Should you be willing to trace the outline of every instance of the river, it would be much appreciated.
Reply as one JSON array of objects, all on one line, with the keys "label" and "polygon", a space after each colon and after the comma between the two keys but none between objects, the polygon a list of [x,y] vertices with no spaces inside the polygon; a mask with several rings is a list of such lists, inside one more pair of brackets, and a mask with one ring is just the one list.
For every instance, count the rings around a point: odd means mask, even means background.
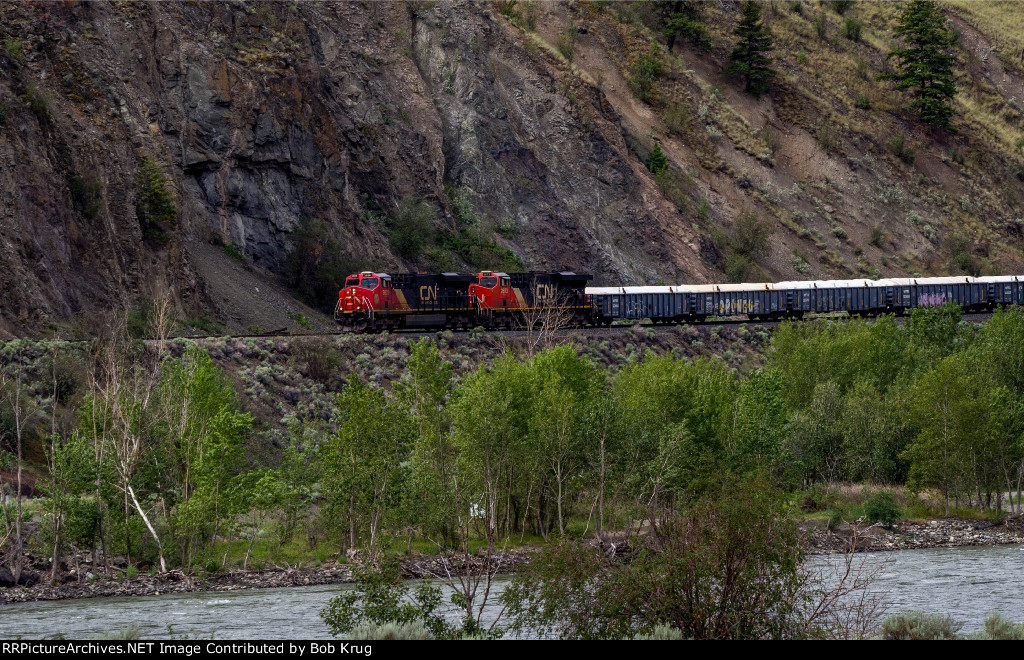
[{"label": "river", "polygon": [[[332,596],[352,586],[334,585],[223,592],[205,592],[129,598],[101,598],[0,605],[0,638],[5,639],[36,639],[60,633],[71,639],[91,639],[104,632],[123,630],[134,624],[144,638],[167,638],[169,624],[176,636],[197,639],[326,639],[330,636],[318,613]],[[890,613],[912,609],[947,614],[964,623],[963,633],[979,629],[988,613],[995,611],[1012,620],[1024,621],[1024,545],[983,547],[941,548],[858,555],[854,561],[865,562],[866,570],[881,564],[883,571],[872,588],[884,596]],[[807,561],[812,568],[819,569],[843,560],[839,557],[816,556]],[[484,613],[485,625],[498,612],[496,608]],[[502,591],[506,580],[499,580],[494,592]]]}]

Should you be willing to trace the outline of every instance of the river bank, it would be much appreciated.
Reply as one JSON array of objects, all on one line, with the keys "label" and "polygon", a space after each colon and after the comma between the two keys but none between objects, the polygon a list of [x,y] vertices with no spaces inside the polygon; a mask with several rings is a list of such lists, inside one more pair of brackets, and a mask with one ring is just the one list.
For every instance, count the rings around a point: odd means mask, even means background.
[{"label": "river bank", "polygon": [[897,521],[891,530],[878,524],[858,523],[842,523],[829,530],[824,521],[807,522],[803,526],[807,533],[808,555],[846,553],[851,549],[860,552],[870,552],[978,546],[992,546],[1024,543],[1024,516],[1008,517],[999,523],[974,519],[946,518],[923,521]]},{"label": "river bank", "polygon": [[[233,570],[211,574],[191,575],[178,571],[130,579],[108,579],[100,577],[54,585],[38,583],[31,586],[0,588],[0,604],[107,597],[149,596],[207,591],[215,592],[340,584],[352,581],[352,564],[330,562],[316,567],[278,567],[262,570]],[[1018,516],[999,523],[959,518],[896,522],[893,529],[864,523],[842,523],[829,530],[822,521],[809,521],[801,525],[805,531],[808,555],[842,554],[853,548],[856,552],[868,552],[1024,544],[1024,518]],[[410,579],[443,577],[446,572],[445,562],[439,555],[415,555],[399,559],[403,577]],[[535,551],[527,548],[499,553],[493,559],[493,570],[500,574],[513,574],[529,562]],[[477,563],[481,559],[473,556],[470,561]]]},{"label": "river bank", "polygon": [[[177,570],[162,574],[135,578],[107,579],[101,576],[55,585],[38,583],[28,586],[0,588],[0,604],[25,602],[110,597],[153,596],[157,595],[206,591],[215,592],[338,584],[352,582],[352,564],[331,562],[315,567],[279,567],[262,570],[234,570],[203,575],[190,575]],[[438,555],[417,555],[399,558],[403,577],[408,579],[439,578],[446,574],[446,560]],[[492,557],[492,571],[501,574],[513,574],[528,562],[533,552],[527,549],[499,553]],[[449,559],[449,567],[457,569],[463,565],[463,559],[457,556]],[[473,556],[469,560],[478,571],[481,558]]]}]

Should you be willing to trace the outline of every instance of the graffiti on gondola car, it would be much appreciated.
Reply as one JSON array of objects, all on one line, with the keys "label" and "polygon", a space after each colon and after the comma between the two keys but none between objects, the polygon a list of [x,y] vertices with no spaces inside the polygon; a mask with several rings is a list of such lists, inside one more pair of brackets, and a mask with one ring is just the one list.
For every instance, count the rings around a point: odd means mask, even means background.
[{"label": "graffiti on gondola car", "polygon": [[706,307],[707,313],[719,315],[724,315],[760,313],[762,311],[760,301],[756,299],[752,300],[747,298],[720,298],[716,302],[713,295],[708,295],[706,299]]},{"label": "graffiti on gondola car", "polygon": [[945,293],[925,293],[920,295],[918,305],[921,307],[936,307],[941,306],[949,302]]}]

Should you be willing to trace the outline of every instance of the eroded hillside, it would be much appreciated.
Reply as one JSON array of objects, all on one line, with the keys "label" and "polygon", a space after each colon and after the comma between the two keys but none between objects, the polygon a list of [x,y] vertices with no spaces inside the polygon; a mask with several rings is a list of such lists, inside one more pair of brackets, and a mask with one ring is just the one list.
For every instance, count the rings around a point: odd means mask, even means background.
[{"label": "eroded hillside", "polygon": [[[857,3],[840,16],[827,2],[763,4],[775,42],[773,89],[758,99],[742,93],[742,81],[723,74],[739,13],[735,3],[705,3],[699,19],[708,27],[712,47],[703,51],[678,38],[670,52],[661,31],[664,3],[382,3],[0,3],[0,289],[3,333],[30,334],[61,325],[76,315],[169,293],[182,322],[207,317],[229,329],[293,326],[297,317],[330,323],[289,295],[306,278],[288,253],[301,235],[304,257],[319,269],[326,245],[332,268],[568,268],[593,272],[600,283],[648,283],[736,279],[874,276],[908,273],[1021,272],[1024,182],[1022,39],[1023,10],[1013,3],[957,3],[941,5],[960,37],[955,134],[929,131],[907,109],[908,97],[876,76],[887,70],[897,3]],[[658,142],[671,167],[656,178],[643,163]],[[654,58],[658,72],[643,86],[637,81],[643,58]],[[173,201],[172,214],[153,211],[161,190]],[[854,40],[849,21],[861,24]]]}]

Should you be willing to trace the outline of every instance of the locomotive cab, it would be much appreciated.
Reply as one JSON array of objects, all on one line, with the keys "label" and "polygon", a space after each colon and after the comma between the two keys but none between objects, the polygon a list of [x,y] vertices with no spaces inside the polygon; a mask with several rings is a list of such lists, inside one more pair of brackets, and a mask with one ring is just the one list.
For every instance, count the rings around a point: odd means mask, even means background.
[{"label": "locomotive cab", "polygon": [[477,281],[469,287],[470,296],[477,301],[481,309],[502,309],[517,308],[518,306],[514,291],[511,285],[511,279],[508,274],[501,272],[483,271],[477,274]]}]

